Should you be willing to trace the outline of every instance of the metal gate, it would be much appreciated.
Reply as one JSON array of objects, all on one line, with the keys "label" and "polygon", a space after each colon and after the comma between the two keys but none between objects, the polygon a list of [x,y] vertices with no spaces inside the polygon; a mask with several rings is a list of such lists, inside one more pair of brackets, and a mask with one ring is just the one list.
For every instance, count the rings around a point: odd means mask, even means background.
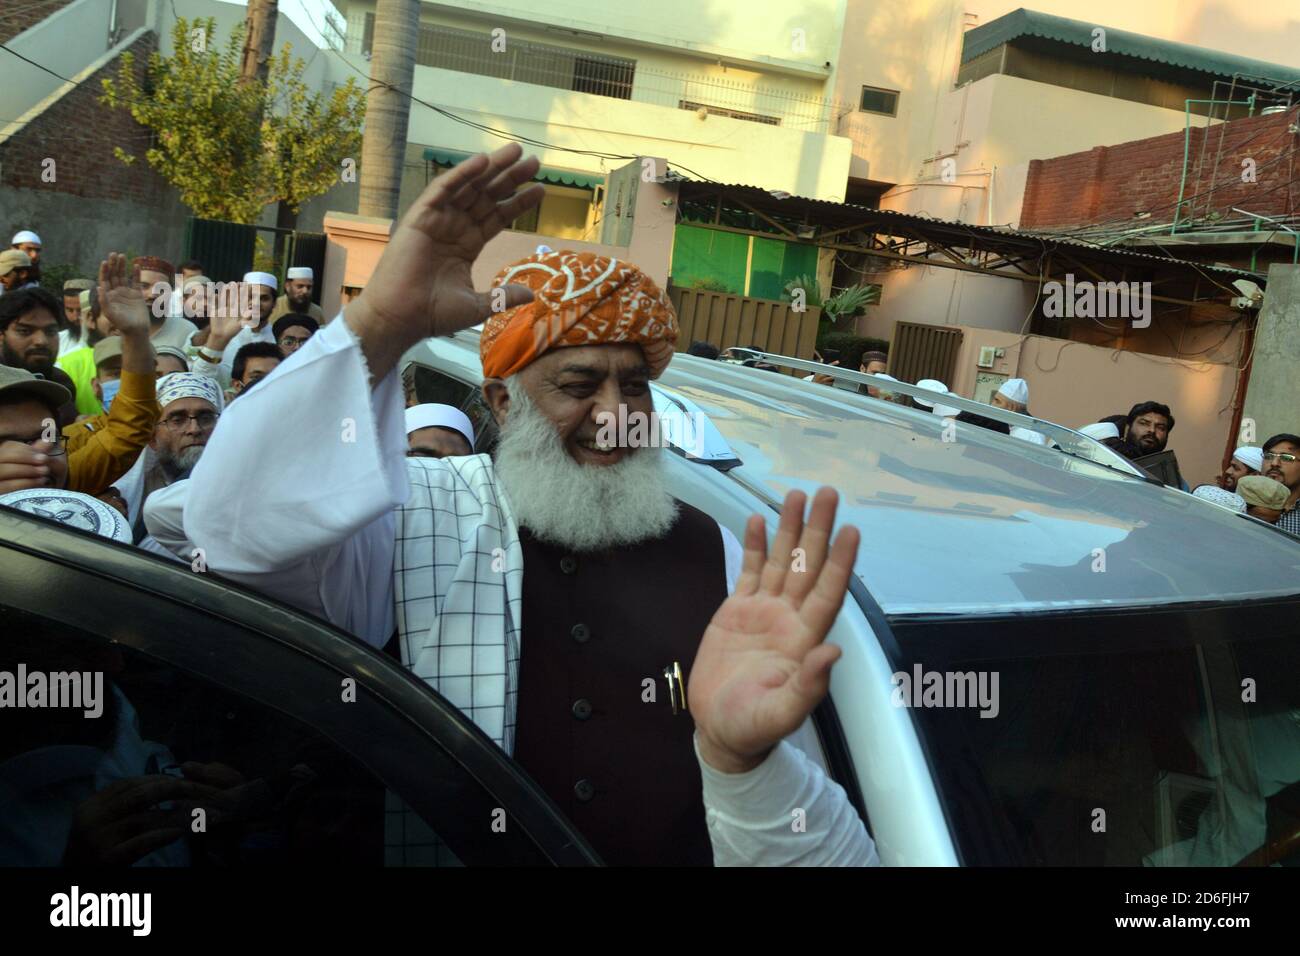
[{"label": "metal gate", "polygon": [[259,232],[266,234],[267,246],[277,258],[273,271],[282,287],[286,270],[290,265],[312,267],[314,276],[313,300],[319,305],[325,258],[326,238],[323,234],[294,231],[275,227],[233,223],[225,221],[192,218],[187,221],[184,258],[197,260],[202,263],[205,276],[217,282],[239,281],[247,272],[252,271]]},{"label": "metal gate", "polygon": [[187,221],[185,240],[185,260],[196,259],[203,264],[204,273],[209,279],[222,282],[238,281],[252,268],[257,226],[220,221],[192,218]]},{"label": "metal gate", "polygon": [[927,378],[936,379],[950,385],[963,335],[962,330],[926,324],[903,322],[896,322],[889,354],[889,370],[891,375],[906,382],[914,383]]}]

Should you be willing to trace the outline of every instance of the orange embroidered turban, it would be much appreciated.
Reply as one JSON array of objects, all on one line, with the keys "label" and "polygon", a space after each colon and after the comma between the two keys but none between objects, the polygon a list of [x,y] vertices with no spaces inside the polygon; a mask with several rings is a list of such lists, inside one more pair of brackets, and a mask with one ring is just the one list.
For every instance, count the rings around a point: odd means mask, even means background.
[{"label": "orange embroidered turban", "polygon": [[668,366],[679,331],[675,311],[664,292],[647,276],[630,263],[589,252],[548,251],[533,255],[505,269],[494,278],[493,287],[509,284],[525,285],[534,292],[534,300],[528,303],[490,316],[485,322],[479,343],[484,377],[505,378],[514,374],[553,348],[630,342],[641,346],[654,379]]}]

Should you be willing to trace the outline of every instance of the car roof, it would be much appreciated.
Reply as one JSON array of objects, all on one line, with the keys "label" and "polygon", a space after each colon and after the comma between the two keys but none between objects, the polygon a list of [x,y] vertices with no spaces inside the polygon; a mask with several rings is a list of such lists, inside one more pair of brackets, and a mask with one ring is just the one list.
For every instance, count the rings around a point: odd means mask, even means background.
[{"label": "car roof", "polygon": [[[706,414],[741,462],[722,478],[741,482],[769,501],[779,502],[789,490],[834,486],[841,494],[840,521],[856,525],[864,535],[855,571],[888,615],[995,614],[1074,608],[1160,605],[1184,602],[1248,600],[1300,594],[1300,542],[1276,529],[1193,497],[1058,451],[975,426],[775,372],[678,354],[656,385]],[[481,381],[477,335],[471,332],[418,345],[406,358],[458,370],[468,381]]]}]

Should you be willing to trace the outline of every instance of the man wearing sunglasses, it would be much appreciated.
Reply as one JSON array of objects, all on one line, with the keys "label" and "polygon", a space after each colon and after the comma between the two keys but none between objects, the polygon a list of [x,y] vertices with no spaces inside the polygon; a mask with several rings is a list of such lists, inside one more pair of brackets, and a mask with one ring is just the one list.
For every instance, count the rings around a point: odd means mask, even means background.
[{"label": "man wearing sunglasses", "polygon": [[1288,433],[1273,435],[1263,446],[1263,475],[1288,487],[1289,495],[1283,513],[1275,525],[1281,529],[1300,538],[1300,510],[1297,506],[1297,501],[1300,497],[1300,436]]}]

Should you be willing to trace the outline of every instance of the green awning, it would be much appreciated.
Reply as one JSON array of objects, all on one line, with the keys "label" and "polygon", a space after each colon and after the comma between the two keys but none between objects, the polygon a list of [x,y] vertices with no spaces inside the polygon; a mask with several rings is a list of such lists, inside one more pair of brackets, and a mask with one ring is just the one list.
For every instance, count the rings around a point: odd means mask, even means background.
[{"label": "green awning", "polygon": [[[1300,81],[1300,70],[1289,67],[1111,28],[1105,27],[1106,53],[1130,57],[1228,78],[1236,72],[1252,78],[1289,82]],[[1022,8],[966,32],[963,38],[962,62],[966,62],[993,49],[1022,37],[1034,37],[1091,49],[1096,24],[1046,14]]]},{"label": "green awning", "polygon": [[[534,181],[587,189],[593,189],[596,185],[604,185],[604,177],[600,175],[548,167],[541,167]],[[423,152],[423,160],[443,166],[453,166],[469,158],[472,154],[441,149],[425,148]]]}]

